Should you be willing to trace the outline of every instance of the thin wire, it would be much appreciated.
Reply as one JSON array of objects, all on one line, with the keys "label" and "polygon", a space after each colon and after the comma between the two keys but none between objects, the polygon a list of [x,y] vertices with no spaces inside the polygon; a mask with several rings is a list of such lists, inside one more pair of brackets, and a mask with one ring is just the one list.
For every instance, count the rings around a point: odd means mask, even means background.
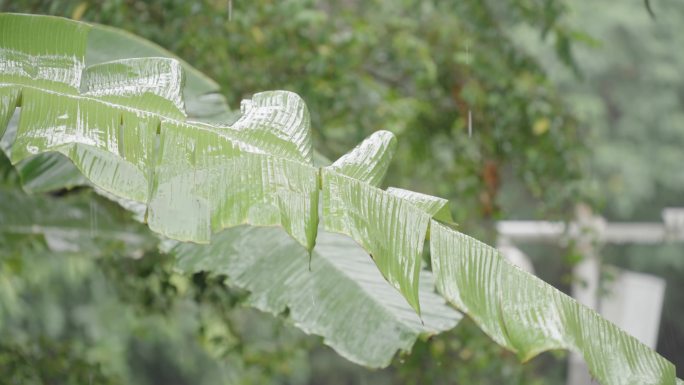
[{"label": "thin wire", "polygon": [[[472,137],[472,113],[470,108],[469,107],[468,114],[468,134],[469,138]],[[471,60],[469,48],[470,44],[469,42],[466,42],[466,63],[470,68],[470,64]]]},{"label": "thin wire", "polygon": [[95,238],[95,236],[97,232],[98,225],[97,216],[97,210],[93,201],[92,199],[90,202],[90,234],[91,238]]},{"label": "thin wire", "polygon": [[466,42],[466,63],[469,67],[471,63],[470,50],[469,52],[470,41]]},{"label": "thin wire", "polygon": [[644,3],[647,10],[651,18],[654,20],[656,19],[656,16],[651,6],[650,0],[644,0]]}]

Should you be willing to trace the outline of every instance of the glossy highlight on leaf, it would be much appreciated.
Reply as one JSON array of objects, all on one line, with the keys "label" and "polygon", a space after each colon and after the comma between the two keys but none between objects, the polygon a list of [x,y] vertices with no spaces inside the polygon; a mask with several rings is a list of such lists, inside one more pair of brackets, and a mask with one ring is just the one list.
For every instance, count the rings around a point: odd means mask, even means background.
[{"label": "glossy highlight on leaf", "polygon": [[148,181],[156,133],[159,121],[154,115],[140,111],[122,108],[90,98],[43,91],[37,88],[25,87],[22,91],[22,107],[16,139],[12,147],[12,162],[16,163],[37,154],[52,151],[59,152],[68,157],[91,182],[110,192],[129,199],[143,202],[147,200],[148,192]]},{"label": "glossy highlight on leaf", "polygon": [[379,186],[385,175],[395,151],[397,139],[391,132],[382,130],[375,132],[352,150],[333,163],[328,169],[369,184],[373,186]]},{"label": "glossy highlight on leaf", "polygon": [[313,144],[311,136],[311,132],[309,112],[303,100],[295,93],[283,91],[263,92],[255,94],[252,99],[244,100],[241,105],[242,117],[235,122],[230,128],[231,133],[236,139],[244,141],[264,150],[265,152],[295,160],[309,164],[313,164]]},{"label": "glossy highlight on leaf", "polygon": [[41,83],[45,89],[69,93],[76,93],[80,85],[81,72],[84,68],[84,61],[86,45],[86,39],[90,26],[84,23],[68,22],[64,19],[51,17],[31,17],[9,14],[0,14],[0,77],[0,83],[24,84],[28,85]]},{"label": "glossy highlight on leaf", "polygon": [[134,58],[107,62],[87,67],[84,72],[81,84],[81,93],[85,96],[97,97],[101,100],[138,109],[142,107],[147,111],[165,115],[177,119],[181,119],[185,117],[182,93],[184,79],[181,64],[173,59],[163,58]]},{"label": "glossy highlight on leaf", "polygon": [[[189,117],[203,121],[233,122],[237,113],[230,110],[223,96],[219,93],[220,89],[218,84],[170,52],[153,43],[122,30],[102,25],[93,24],[90,28],[87,40],[85,62],[87,67],[109,62],[118,62],[122,60],[148,58],[158,59],[167,58],[179,63],[187,80],[183,83],[182,95],[184,100],[185,110]],[[22,179],[24,190],[35,192],[46,192],[88,184],[87,180],[68,158],[58,153],[43,153],[15,165]],[[16,124],[10,123],[8,130],[14,130],[13,139],[16,133]],[[8,87],[16,92],[19,92],[13,87]],[[10,115],[14,109],[10,108]],[[6,126],[2,125],[0,131]]]}]

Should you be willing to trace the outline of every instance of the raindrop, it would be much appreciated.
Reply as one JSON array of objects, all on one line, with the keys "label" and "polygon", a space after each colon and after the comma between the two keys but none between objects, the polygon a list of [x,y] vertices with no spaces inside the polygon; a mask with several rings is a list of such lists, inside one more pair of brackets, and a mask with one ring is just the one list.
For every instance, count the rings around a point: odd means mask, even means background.
[{"label": "raindrop", "polygon": [[90,234],[91,238],[95,238],[95,235],[97,231],[97,214],[95,204],[93,200],[90,200]]}]

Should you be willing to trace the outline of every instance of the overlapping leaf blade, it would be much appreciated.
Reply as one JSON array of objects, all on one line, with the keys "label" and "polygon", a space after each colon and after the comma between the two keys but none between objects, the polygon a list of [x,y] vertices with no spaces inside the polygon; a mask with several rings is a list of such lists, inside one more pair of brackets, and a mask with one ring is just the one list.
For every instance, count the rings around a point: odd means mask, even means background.
[{"label": "overlapping leaf blade", "polygon": [[151,228],[174,239],[208,242],[211,233],[224,228],[246,223],[257,225],[281,225],[297,240],[310,250],[314,245],[317,223],[318,191],[317,170],[309,165],[286,159],[243,151],[238,144],[214,131],[183,123],[163,122],[158,164],[155,172],[156,178],[149,205],[148,221]]},{"label": "overlapping leaf blade", "polygon": [[44,91],[38,88],[24,87],[22,91],[22,107],[16,139],[12,147],[12,162],[16,163],[37,154],[53,151],[61,153],[70,159],[83,174],[94,184],[112,193],[128,199],[145,202],[149,196],[148,185],[151,177],[153,154],[159,122],[157,117],[143,111],[120,107],[91,98]]},{"label": "overlapping leaf blade", "polygon": [[324,228],[328,231],[341,233],[350,236],[368,251],[386,280],[400,292],[419,315],[420,305],[418,293],[421,258],[430,215],[404,199],[375,187],[380,184],[391,160],[396,146],[396,139],[393,134],[387,131],[377,131],[348,153],[329,166],[322,169],[322,200]]},{"label": "overlapping leaf blade", "polygon": [[401,292],[411,306],[420,314],[420,307],[418,293],[423,247],[430,216],[410,203],[404,200],[363,182],[324,168],[322,172],[322,194],[323,210],[322,219],[326,230],[349,235],[367,250],[388,282]]},{"label": "overlapping leaf blade", "polygon": [[[187,115],[193,119],[204,121],[229,123],[235,120],[239,114],[235,111],[231,111],[222,95],[218,84],[170,52],[155,44],[122,30],[102,25],[95,24],[90,26],[87,38],[85,61],[86,66],[95,66],[103,63],[134,58],[169,58],[180,64],[187,80],[183,85],[182,92]],[[51,191],[87,184],[87,180],[68,158],[58,153],[48,153],[34,156],[16,165],[22,179],[24,188],[30,191],[38,192]],[[6,125],[0,125],[0,137],[2,132]],[[10,129],[16,131],[16,126],[12,127],[10,122]],[[51,20],[64,20],[57,18],[47,18]]]},{"label": "overlapping leaf blade", "polygon": [[431,274],[425,270],[421,276],[420,299],[423,304],[422,321],[396,290],[386,282],[364,250],[347,236],[319,231],[318,243],[314,249],[309,270],[306,252],[301,246],[294,242],[279,228],[236,227],[217,234],[210,245],[179,244],[172,252],[178,257],[180,269],[192,272],[202,270],[226,274],[230,283],[251,291],[249,303],[260,309],[276,315],[286,312],[295,325],[306,332],[322,336],[327,344],[349,360],[372,367],[386,367],[398,350],[408,351],[419,335],[435,334],[453,327],[460,318],[460,314],[446,306],[442,298],[433,292]]},{"label": "overlapping leaf blade", "polygon": [[[36,155],[15,164],[14,166],[22,182],[23,189],[29,192],[45,192],[56,191],[62,189],[70,189],[74,187],[88,185],[88,181],[69,158],[57,152]],[[7,125],[5,133],[0,140],[0,148],[8,158],[11,157],[11,147],[15,140],[18,126],[19,116],[19,108]]]}]

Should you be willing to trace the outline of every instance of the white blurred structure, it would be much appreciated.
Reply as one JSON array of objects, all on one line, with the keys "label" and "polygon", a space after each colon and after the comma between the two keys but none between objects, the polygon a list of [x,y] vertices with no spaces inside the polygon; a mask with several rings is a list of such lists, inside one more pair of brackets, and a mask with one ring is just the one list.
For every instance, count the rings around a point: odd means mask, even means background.
[{"label": "white blurred structure", "polygon": [[[499,237],[497,244],[502,254],[512,263],[529,272],[534,273],[533,265],[527,256],[514,245],[524,243],[537,243],[560,244],[573,239],[584,258],[575,268],[573,273],[575,278],[572,290],[573,297],[581,303],[595,310],[646,345],[655,349],[657,340],[665,288],[665,280],[655,276],[604,266],[612,274],[612,279],[601,283],[602,266],[597,251],[602,244],[658,244],[668,242],[684,242],[684,208],[666,208],[662,214],[664,223],[610,223],[600,217],[592,215],[590,210],[584,206],[578,206],[576,221],[570,223],[541,221],[501,221],[496,224]],[[569,360],[568,385],[582,385],[597,384],[591,377],[582,357],[572,353]],[[608,294],[599,297],[599,287],[602,283]]]},{"label": "white blurred structure", "polygon": [[602,286],[608,291],[600,300],[600,312],[604,317],[620,326],[630,334],[651,348],[655,348],[657,343],[659,324],[665,290],[665,280],[655,276],[610,267],[613,278]]},{"label": "white blurred structure", "polygon": [[530,260],[522,251],[512,244],[512,242],[506,238],[498,238],[496,247],[506,259],[514,265],[529,273],[534,274],[534,268],[532,263]]}]

